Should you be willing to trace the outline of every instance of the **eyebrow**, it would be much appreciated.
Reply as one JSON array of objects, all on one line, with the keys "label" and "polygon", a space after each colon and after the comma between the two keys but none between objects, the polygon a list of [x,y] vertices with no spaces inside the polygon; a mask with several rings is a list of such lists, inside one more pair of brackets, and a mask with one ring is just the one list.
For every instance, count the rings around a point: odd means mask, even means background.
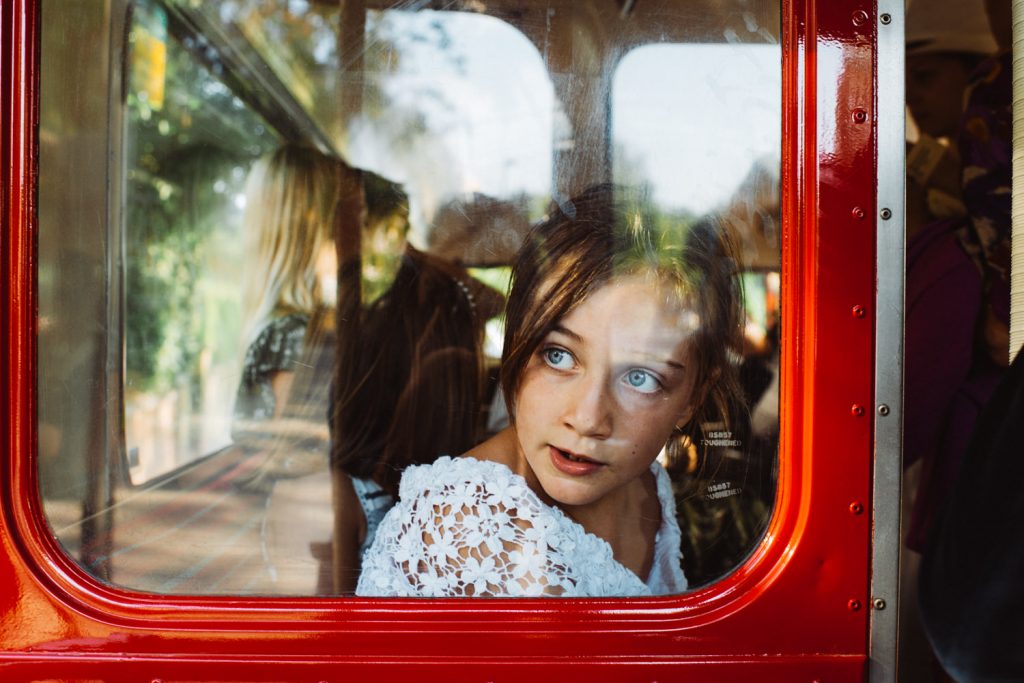
[{"label": "eyebrow", "polygon": [[[663,358],[651,354],[643,353],[638,353],[642,356],[664,364],[674,369],[681,370],[686,370],[685,365],[670,358]],[[585,344],[585,340],[578,334],[563,325],[559,324],[551,328],[551,332],[559,333],[568,337],[581,344]]]},{"label": "eyebrow", "polygon": [[677,370],[685,370],[685,365],[670,358],[664,358],[653,354],[643,353],[638,353],[637,355],[645,359],[649,359],[666,365]]},{"label": "eyebrow", "polygon": [[550,332],[556,332],[569,337],[579,343],[585,343],[585,340],[580,335],[560,324],[553,326]]},{"label": "eyebrow", "polygon": [[675,369],[681,370],[685,370],[685,365],[671,359],[666,359],[662,362],[664,362],[669,366]]}]

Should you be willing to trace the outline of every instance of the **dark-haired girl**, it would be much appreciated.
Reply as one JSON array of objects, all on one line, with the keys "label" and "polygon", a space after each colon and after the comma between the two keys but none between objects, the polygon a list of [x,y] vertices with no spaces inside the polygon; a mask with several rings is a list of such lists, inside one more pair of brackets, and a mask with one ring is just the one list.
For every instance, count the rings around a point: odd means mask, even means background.
[{"label": "dark-haired girl", "polygon": [[388,513],[364,562],[357,594],[398,596],[616,596],[678,593],[688,588],[680,564],[680,535],[669,478],[658,457],[675,458],[702,421],[721,420],[734,400],[736,384],[728,355],[741,328],[735,267],[715,222],[705,221],[685,229],[657,232],[636,213],[618,208],[609,200],[610,188],[595,188],[536,229],[528,238],[514,265],[502,366],[502,388],[510,410],[511,426],[463,455],[406,470],[400,486],[400,502]]}]

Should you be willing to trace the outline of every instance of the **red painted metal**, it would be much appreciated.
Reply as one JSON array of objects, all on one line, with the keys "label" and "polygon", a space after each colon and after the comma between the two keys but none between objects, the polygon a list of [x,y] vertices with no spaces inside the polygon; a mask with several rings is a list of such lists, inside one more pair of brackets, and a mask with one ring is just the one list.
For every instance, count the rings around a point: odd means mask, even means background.
[{"label": "red painted metal", "polygon": [[[860,681],[866,677],[868,610],[849,607],[869,604],[870,514],[851,514],[851,500],[870,511],[872,422],[851,414],[850,405],[872,405],[874,315],[852,316],[850,310],[874,302],[874,224],[857,211],[874,217],[874,21],[855,21],[862,11],[874,19],[872,3],[793,0],[784,3],[783,222],[783,424],[777,508],[766,538],[746,563],[723,581],[684,596],[641,600],[437,601],[203,598],[144,595],[106,586],[81,571],[56,545],[42,518],[35,477],[34,342],[35,183],[38,88],[38,2],[6,0],[0,6],[2,49],[2,312],[5,328],[0,367],[4,386],[0,550],[0,674],[3,679],[161,679],[322,680],[346,676],[387,680],[468,678],[490,680],[584,675],[595,681],[658,680]],[[857,108],[865,112],[865,122],[854,121]]]}]

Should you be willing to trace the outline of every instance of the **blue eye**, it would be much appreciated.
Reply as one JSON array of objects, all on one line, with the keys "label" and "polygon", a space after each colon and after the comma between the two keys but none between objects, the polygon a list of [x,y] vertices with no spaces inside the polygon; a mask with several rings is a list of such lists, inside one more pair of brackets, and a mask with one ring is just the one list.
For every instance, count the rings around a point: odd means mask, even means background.
[{"label": "blue eye", "polygon": [[643,369],[635,368],[630,370],[624,375],[623,380],[627,385],[638,392],[648,394],[657,392],[662,386],[655,376]]},{"label": "blue eye", "polygon": [[554,369],[563,370],[568,370],[572,369],[574,362],[572,355],[564,349],[556,347],[550,347],[542,351],[542,357],[546,363]]}]

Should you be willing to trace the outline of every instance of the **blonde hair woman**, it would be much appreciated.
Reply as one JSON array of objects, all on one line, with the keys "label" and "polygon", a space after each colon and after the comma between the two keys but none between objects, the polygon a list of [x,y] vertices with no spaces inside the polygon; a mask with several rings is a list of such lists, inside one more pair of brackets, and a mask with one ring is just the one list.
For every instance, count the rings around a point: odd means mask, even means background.
[{"label": "blonde hair woman", "polygon": [[[268,493],[261,542],[269,583],[252,589],[280,594],[353,593],[363,553],[369,547],[380,520],[394,502],[401,469],[413,462],[429,461],[442,452],[467,449],[474,443],[483,380],[480,348],[484,322],[501,308],[462,267],[406,247],[397,259],[397,271],[383,292],[368,302],[363,296],[363,265],[380,262],[387,254],[362,252],[362,240],[379,248],[403,233],[399,207],[382,195],[380,182],[312,149],[285,146],[253,166],[247,189],[246,356],[235,409],[236,441],[266,455],[249,481],[251,487]],[[321,281],[338,286],[336,308],[326,302]],[[366,181],[377,213],[367,218]]]},{"label": "blonde hair woman", "polygon": [[[261,421],[280,416],[293,380],[296,362],[301,358],[311,320],[326,307],[321,275],[334,276],[335,246],[333,241],[335,216],[354,223],[341,231],[358,239],[365,212],[360,173],[338,160],[308,147],[284,146],[255,163],[246,186],[247,201],[244,219],[247,257],[243,307],[246,354],[235,406],[235,420]],[[346,210],[338,211],[342,204],[351,204]]]}]

